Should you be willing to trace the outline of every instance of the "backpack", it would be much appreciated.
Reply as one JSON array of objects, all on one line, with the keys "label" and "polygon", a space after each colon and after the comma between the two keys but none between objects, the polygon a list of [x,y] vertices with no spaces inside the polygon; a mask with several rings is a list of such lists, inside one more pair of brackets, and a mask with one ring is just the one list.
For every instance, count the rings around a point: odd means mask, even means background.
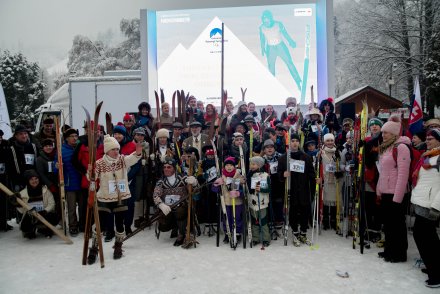
[{"label": "backpack", "polygon": [[399,143],[395,144],[392,151],[392,155],[395,162],[395,167],[397,167],[398,145],[403,144],[409,148],[411,161],[410,164],[410,169],[408,177],[408,181],[409,187],[413,187],[413,181],[412,177],[416,169],[417,169],[417,165],[419,161],[421,156],[421,152],[410,145],[405,143]]}]

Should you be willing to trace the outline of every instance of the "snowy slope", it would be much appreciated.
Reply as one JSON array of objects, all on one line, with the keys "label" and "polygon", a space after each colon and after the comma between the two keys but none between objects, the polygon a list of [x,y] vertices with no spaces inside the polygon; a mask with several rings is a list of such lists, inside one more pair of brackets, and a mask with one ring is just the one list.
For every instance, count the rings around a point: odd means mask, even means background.
[{"label": "snowy slope", "polygon": [[[386,263],[377,257],[378,248],[366,249],[363,255],[351,248],[351,239],[342,238],[329,231],[324,231],[318,241],[319,247],[316,251],[306,247],[295,248],[289,241],[289,246],[285,247],[282,240],[272,241],[271,246],[262,251],[258,246],[251,249],[238,248],[234,251],[222,243],[219,248],[215,247],[215,237],[200,236],[198,247],[187,250],[172,246],[173,240],[169,239],[169,233],[162,233],[159,241],[155,238],[153,229],[142,232],[127,241],[124,245],[124,257],[119,260],[112,260],[112,243],[104,243],[105,269],[100,269],[99,262],[91,266],[81,266],[81,260],[83,239],[81,235],[73,239],[74,245],[66,245],[55,236],[49,240],[41,236],[34,240],[26,240],[22,238],[17,226],[14,221],[14,230],[6,233],[0,232],[0,293],[178,293],[348,293],[439,293],[434,290],[426,288],[423,282],[428,278],[415,265],[414,259],[419,256],[411,234],[408,236],[410,243],[408,262],[397,264]],[[342,278],[336,275],[336,270],[349,272],[349,278]]]}]

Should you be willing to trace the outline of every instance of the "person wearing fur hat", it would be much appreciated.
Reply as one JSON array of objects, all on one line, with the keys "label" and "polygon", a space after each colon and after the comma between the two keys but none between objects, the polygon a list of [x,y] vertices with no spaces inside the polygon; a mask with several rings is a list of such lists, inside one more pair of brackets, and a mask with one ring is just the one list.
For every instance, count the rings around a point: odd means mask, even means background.
[{"label": "person wearing fur hat", "polygon": [[312,109],[308,111],[305,115],[305,119],[304,121],[301,129],[304,134],[305,138],[305,141],[312,141],[319,142],[321,141],[322,133],[322,121],[323,117],[320,111],[316,108],[312,108]]},{"label": "person wearing fur hat", "polygon": [[267,247],[270,245],[271,236],[268,224],[269,219],[268,215],[269,199],[269,195],[271,187],[270,177],[268,173],[264,171],[265,159],[259,156],[250,157],[250,167],[247,177],[247,182],[249,185],[249,191],[250,203],[249,207],[250,211],[252,228],[252,241],[254,246],[262,242],[262,246]]},{"label": "person wearing fur hat", "polygon": [[281,121],[283,122],[288,118],[289,114],[288,112],[289,108],[294,108],[290,110],[293,111],[294,114],[296,114],[297,110],[297,99],[294,97],[288,97],[285,102],[286,108],[286,109],[281,115]]},{"label": "person wearing fur hat", "polygon": [[[160,127],[168,130],[171,131],[173,122],[173,118],[170,114],[170,107],[169,103],[165,102],[161,104],[160,126]],[[159,122],[158,118],[155,118],[153,124],[153,128],[156,132],[159,128]]]},{"label": "person wearing fur hat", "polygon": [[[307,245],[311,244],[307,236],[307,232],[311,209],[311,199],[315,192],[316,183],[315,180],[315,171],[313,165],[312,158],[302,151],[300,149],[300,137],[295,133],[291,134],[290,149],[291,153],[282,155],[278,160],[278,174],[280,181],[285,182],[286,178],[290,176],[290,198],[289,219],[289,223],[292,229],[293,235],[293,246],[298,247],[301,243]],[[287,156],[289,156],[289,164],[287,164]]]},{"label": "person wearing fur hat", "polygon": [[187,185],[192,185],[194,189],[200,185],[194,176],[185,176],[177,172],[176,165],[176,161],[169,157],[167,157],[163,165],[162,177],[157,182],[153,194],[154,202],[158,209],[160,209],[165,216],[158,220],[159,227],[159,231],[163,232],[170,231],[177,226],[178,234],[173,246],[179,246],[183,244],[186,230],[188,207],[187,201],[176,207],[171,207],[172,204],[180,200],[181,197],[187,197],[188,194]]},{"label": "person wearing fur hat", "polygon": [[[399,115],[392,115],[386,123],[381,127],[383,142],[379,147],[379,160],[378,165],[379,177],[376,190],[376,194],[381,200],[381,208],[383,212],[383,216],[385,239],[384,251],[379,253],[379,256],[384,258],[388,262],[405,262],[407,259],[407,251],[408,245],[405,218],[406,207],[404,199],[407,192],[407,186],[411,160],[411,156],[409,148],[405,145],[410,145],[410,139],[405,136],[401,136],[402,127]],[[397,160],[394,159],[393,150],[396,146],[397,150]]]},{"label": "person wearing fur hat", "polygon": [[281,224],[283,220],[283,199],[282,197],[283,193],[282,184],[279,180],[277,171],[278,165],[278,158],[282,155],[275,150],[275,144],[272,139],[268,139],[263,143],[262,150],[263,157],[266,162],[266,170],[270,176],[271,186],[270,193],[269,210],[271,226],[271,231],[272,239],[275,241],[278,235],[276,231],[277,228],[281,228]]},{"label": "person wearing fur hat", "polygon": [[25,126],[21,125],[17,125],[14,131],[13,140],[10,140],[10,145],[7,150],[5,158],[6,158],[5,166],[11,185],[13,191],[18,192],[26,186],[26,180],[23,175],[26,170],[35,169],[36,163],[36,159],[38,155],[38,150],[35,144],[30,141],[28,132]]},{"label": "person wearing fur hat", "polygon": [[208,135],[204,134],[201,133],[202,128],[202,124],[201,123],[197,121],[193,121],[190,125],[190,136],[186,139],[183,142],[182,147],[185,151],[188,147],[195,147],[198,151],[199,154],[202,154],[202,148],[207,145],[211,144],[209,140]]},{"label": "person wearing fur hat", "polygon": [[[41,182],[40,177],[34,169],[25,171],[24,176],[26,179],[26,188],[19,192],[22,200],[34,209],[50,223],[55,226],[58,222],[55,210],[55,201],[53,196],[49,189]],[[20,222],[20,228],[24,238],[33,239],[36,237],[36,231],[44,235],[48,238],[52,238],[53,232],[37,219],[33,217],[31,213],[25,212],[23,208],[19,207],[18,210],[23,216]]]},{"label": "person wearing fur hat", "polygon": [[426,139],[427,145],[427,150],[422,156],[416,167],[413,177],[413,182],[414,186],[412,191],[411,202],[413,205],[416,217],[413,229],[413,235],[420,255],[426,267],[425,271],[421,270],[428,275],[428,280],[424,282],[427,287],[436,288],[440,287],[440,240],[437,230],[437,226],[440,214],[440,129],[432,129],[428,131]]},{"label": "person wearing fur hat", "polygon": [[330,133],[323,136],[324,143],[319,154],[321,161],[324,176],[322,180],[323,182],[323,199],[324,203],[323,220],[323,230],[332,229],[338,230],[336,216],[337,215],[336,206],[337,202],[342,203],[341,195],[336,190],[336,183],[339,182],[343,175],[343,171],[338,171],[337,161],[340,161],[340,153],[336,148],[334,135]]},{"label": "person wearing fur hat", "polygon": [[422,131],[415,133],[412,137],[412,146],[423,153],[424,152],[426,151],[427,147],[426,142],[425,144],[426,137],[426,133],[423,129]]},{"label": "person wearing fur hat", "polygon": [[152,135],[154,117],[151,113],[151,107],[149,103],[145,102],[141,102],[138,106],[138,112],[136,116],[135,117],[135,124],[134,128],[138,128],[141,127],[145,129],[146,133],[151,139]]},{"label": "person wearing fur hat", "polygon": [[[243,194],[242,185],[245,181],[236,167],[236,159],[233,157],[227,157],[224,161],[224,166],[222,170],[222,174],[213,184],[212,190],[217,193],[224,193],[225,204],[226,206],[226,214],[228,219],[229,229],[231,233],[234,231],[234,224],[237,233],[236,238],[238,244],[241,240],[241,233],[243,229]],[[228,243],[231,241],[226,233],[223,242]],[[232,198],[235,198],[235,215],[233,214],[234,210],[232,206]],[[223,219],[223,231],[226,232],[226,221]],[[225,185],[225,189],[221,189],[221,185]]]},{"label": "person wearing fur hat", "polygon": [[335,134],[340,131],[341,127],[340,128],[339,122],[335,113],[334,112],[334,101],[332,97],[329,97],[329,98],[322,100],[320,104],[319,109],[322,114],[324,119],[323,120],[325,128],[323,128],[323,134],[327,133],[331,133]]},{"label": "person wearing fur hat", "polygon": [[[129,168],[138,162],[142,155],[142,143],[137,143],[135,147],[135,151],[129,155],[120,154],[120,145],[116,138],[105,135],[104,140],[104,150],[105,154],[102,159],[97,160],[95,169],[96,177],[100,184],[99,189],[96,194],[98,205],[100,222],[104,223],[109,213],[113,213],[115,217],[116,234],[113,258],[118,259],[122,257],[122,242],[125,236],[124,223],[124,215],[128,208],[128,201],[131,197],[127,173]],[[96,260],[98,251],[96,230],[93,230],[93,236],[92,245],[89,251],[88,260],[88,264],[93,264]]]}]

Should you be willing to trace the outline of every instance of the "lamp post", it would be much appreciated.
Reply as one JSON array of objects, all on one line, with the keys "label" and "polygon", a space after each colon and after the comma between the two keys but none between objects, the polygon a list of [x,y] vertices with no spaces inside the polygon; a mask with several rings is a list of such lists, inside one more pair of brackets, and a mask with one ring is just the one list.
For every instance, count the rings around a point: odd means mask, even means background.
[{"label": "lamp post", "polygon": [[389,96],[391,97],[392,90],[392,86],[396,83],[395,82],[393,78],[393,71],[397,68],[397,64],[396,63],[392,63],[390,66],[390,75],[389,75],[387,83],[389,87]]}]

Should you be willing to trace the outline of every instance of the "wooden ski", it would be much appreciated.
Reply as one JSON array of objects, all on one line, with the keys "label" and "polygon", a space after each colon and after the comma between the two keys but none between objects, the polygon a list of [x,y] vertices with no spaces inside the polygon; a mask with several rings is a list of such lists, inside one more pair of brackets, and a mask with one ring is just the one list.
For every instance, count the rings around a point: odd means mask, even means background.
[{"label": "wooden ski", "polygon": [[64,235],[67,235],[66,211],[66,205],[64,183],[63,163],[62,156],[62,145],[60,120],[60,116],[55,116],[56,141],[57,154],[57,158],[59,166],[58,170],[59,186],[60,205],[61,209],[61,216],[62,224]]}]

